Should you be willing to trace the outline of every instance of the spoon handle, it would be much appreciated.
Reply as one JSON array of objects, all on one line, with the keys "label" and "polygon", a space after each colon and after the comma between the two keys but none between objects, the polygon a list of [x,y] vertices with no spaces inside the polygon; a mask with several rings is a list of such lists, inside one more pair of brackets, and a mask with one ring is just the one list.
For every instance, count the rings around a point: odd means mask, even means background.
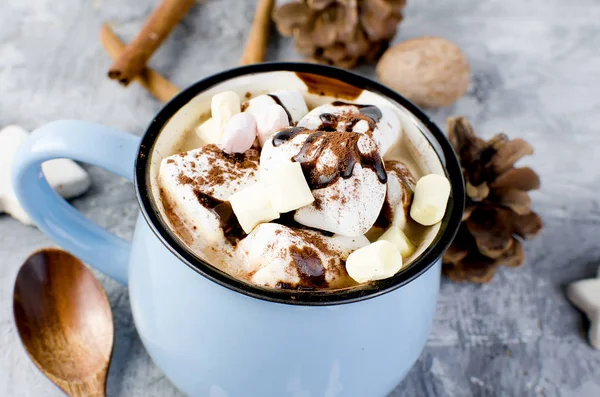
[{"label": "spoon handle", "polygon": [[54,381],[69,397],[106,397],[105,389],[106,387],[106,374],[104,370],[100,372],[104,372],[78,382],[69,382],[62,380]]}]

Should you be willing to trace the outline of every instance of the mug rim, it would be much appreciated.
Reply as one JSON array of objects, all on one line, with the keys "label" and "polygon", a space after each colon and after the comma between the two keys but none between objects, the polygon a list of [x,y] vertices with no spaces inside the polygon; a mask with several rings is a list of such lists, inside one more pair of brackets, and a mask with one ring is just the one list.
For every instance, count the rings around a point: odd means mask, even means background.
[{"label": "mug rim", "polygon": [[[464,181],[461,166],[449,141],[439,128],[415,105],[397,92],[371,79],[336,67],[316,64],[296,62],[270,62],[232,68],[212,75],[198,81],[182,91],[163,106],[148,126],[141,140],[135,163],[134,184],[137,199],[144,219],[158,239],[180,260],[190,268],[211,281],[236,292],[255,298],[277,303],[310,306],[325,306],[352,303],[380,296],[406,285],[419,277],[438,261],[454,239],[462,219],[465,201]],[[273,72],[284,71],[314,74],[339,80],[358,88],[372,92],[398,103],[420,121],[437,142],[443,153],[438,152],[427,135],[424,135],[436,153],[452,186],[451,197],[439,231],[429,247],[403,271],[389,278],[372,282],[377,287],[368,289],[358,287],[336,290],[312,290],[308,291],[265,288],[245,282],[218,269],[193,254],[169,231],[154,204],[150,192],[150,156],[157,138],[165,125],[177,111],[202,92],[225,81],[245,75]],[[440,156],[441,154],[445,157],[445,165]]]}]

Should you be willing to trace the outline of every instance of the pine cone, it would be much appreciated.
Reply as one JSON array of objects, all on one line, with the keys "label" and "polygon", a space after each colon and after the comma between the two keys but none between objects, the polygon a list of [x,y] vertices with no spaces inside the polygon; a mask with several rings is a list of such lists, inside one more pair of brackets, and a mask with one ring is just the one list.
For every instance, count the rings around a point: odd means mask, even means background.
[{"label": "pine cone", "polygon": [[539,233],[543,225],[541,218],[530,209],[531,201],[527,191],[540,188],[539,176],[530,168],[515,168],[514,164],[524,156],[533,153],[533,148],[525,141],[521,139],[509,140],[505,134],[498,134],[487,142],[477,137],[468,121],[462,117],[448,118],[448,136],[460,159],[466,186],[466,205],[462,223],[454,241],[443,258],[443,270],[445,275],[456,281],[487,282],[491,280],[498,265],[502,264],[513,267],[521,265],[524,260],[524,254],[520,239],[532,238]]},{"label": "pine cone", "polygon": [[318,62],[348,68],[352,68],[362,61],[372,62],[378,59],[396,33],[397,24],[402,20],[402,11],[407,0],[296,0],[281,6],[275,10],[273,17],[279,31],[283,36],[293,36],[297,51],[301,54]]}]

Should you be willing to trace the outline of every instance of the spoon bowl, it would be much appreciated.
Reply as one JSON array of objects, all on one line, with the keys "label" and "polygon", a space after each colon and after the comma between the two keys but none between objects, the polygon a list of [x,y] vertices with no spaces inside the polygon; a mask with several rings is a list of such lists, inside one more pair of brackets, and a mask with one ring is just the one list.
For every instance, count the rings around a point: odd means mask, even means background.
[{"label": "spoon bowl", "polygon": [[40,370],[69,396],[105,396],[106,380],[112,352],[114,335],[112,313],[105,291],[93,274],[83,263],[70,254],[59,249],[47,248],[33,253],[25,262],[19,272],[15,283],[13,306],[15,322],[22,342],[29,356]]}]

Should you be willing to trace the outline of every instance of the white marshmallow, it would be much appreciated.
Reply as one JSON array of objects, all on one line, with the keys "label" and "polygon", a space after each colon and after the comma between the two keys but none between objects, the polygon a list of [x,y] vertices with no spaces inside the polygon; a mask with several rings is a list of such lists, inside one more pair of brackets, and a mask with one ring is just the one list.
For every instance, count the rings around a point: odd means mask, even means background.
[{"label": "white marshmallow", "polygon": [[279,213],[273,208],[265,185],[261,181],[249,186],[231,195],[229,201],[236,216],[241,226],[245,233],[249,233],[258,225],[279,218]]},{"label": "white marshmallow", "polygon": [[[343,260],[353,251],[370,243],[364,236],[351,238],[336,235],[329,237],[315,231],[293,229],[276,223],[264,223],[257,226],[249,235],[239,242],[237,249],[240,258],[241,276],[246,278],[252,283],[264,286],[295,289],[299,287],[310,288],[335,288],[346,287],[354,283],[346,273]],[[319,241],[318,246],[313,243]]]},{"label": "white marshmallow", "polygon": [[222,139],[223,131],[219,129],[216,121],[214,118],[210,118],[204,122],[196,128],[196,133],[201,140],[205,144],[219,144]]},{"label": "white marshmallow", "polygon": [[290,90],[280,90],[267,95],[260,95],[247,101],[247,107],[245,111],[248,112],[253,113],[267,106],[275,104],[283,106],[284,110],[287,110],[294,124],[299,122],[301,118],[305,116],[308,112],[308,109],[304,98],[301,92]]},{"label": "white marshmallow", "polygon": [[388,177],[386,199],[388,208],[391,210],[391,224],[404,228],[407,222],[415,186],[415,181],[410,171],[403,163],[396,161],[386,161],[385,165]]},{"label": "white marshmallow", "polygon": [[393,243],[399,251],[402,257],[405,258],[412,254],[414,251],[415,247],[401,229],[397,226],[391,226],[384,234],[379,237],[378,241],[384,240]]},{"label": "white marshmallow", "polygon": [[346,269],[349,275],[356,281],[360,283],[388,278],[397,273],[402,268],[402,258],[396,246],[392,243],[386,240],[382,240],[370,244],[351,253],[346,260]]},{"label": "white marshmallow", "polygon": [[[368,131],[369,127],[368,122],[364,120],[359,121],[352,127],[351,131],[367,134],[376,142],[382,157],[386,155],[388,151],[401,137],[402,127],[397,115],[393,109],[387,106],[380,105],[376,107],[381,111],[382,118],[376,124],[374,131]],[[298,126],[314,130],[319,128],[324,124],[321,119],[321,115],[326,114],[332,114],[337,121],[336,128],[339,131],[345,131],[349,128],[348,121],[349,118],[360,117],[360,107],[350,104],[340,105],[326,104],[315,108],[299,121]]]},{"label": "white marshmallow", "polygon": [[[316,203],[299,208],[294,215],[294,219],[303,225],[320,229],[347,236],[353,236],[364,235],[373,225],[379,216],[386,194],[386,184],[381,183],[376,173],[368,168],[363,168],[360,164],[356,164],[351,177],[347,179],[341,177],[327,187],[312,191]],[[322,152],[317,163],[320,167],[325,168],[329,166],[337,167],[340,160],[329,150]],[[364,134],[357,143],[362,153],[368,153],[377,150],[375,143]]]},{"label": "white marshmallow", "polygon": [[267,172],[261,172],[260,176],[261,181],[265,183],[273,208],[280,213],[288,212],[310,204],[315,201],[303,173],[301,165],[296,162],[283,161],[277,166],[272,168]]},{"label": "white marshmallow", "polygon": [[448,179],[443,176],[435,174],[429,174],[419,179],[416,185],[413,200],[410,211],[411,218],[423,225],[430,226],[440,222],[444,216],[451,188]]},{"label": "white marshmallow", "polygon": [[[13,191],[11,179],[11,171],[16,153],[28,136],[28,132],[17,125],[11,125],[0,130],[0,213],[6,212],[24,224],[31,225],[32,221],[20,205]],[[91,183],[87,172],[75,162],[67,159],[55,159],[42,164],[42,171],[50,186],[62,196],[68,199],[81,195],[88,189]]]},{"label": "white marshmallow", "polygon": [[249,113],[238,113],[231,118],[225,127],[220,146],[226,153],[243,153],[251,148],[256,138],[257,132],[257,126],[255,117]]},{"label": "white marshmallow", "polygon": [[290,126],[287,114],[281,105],[273,105],[275,104],[258,109],[252,113],[256,119],[258,138],[261,146],[276,133],[281,130]]},{"label": "white marshmallow", "polygon": [[213,96],[211,102],[211,115],[220,131],[222,132],[229,121],[233,116],[241,112],[241,101],[239,95],[232,91],[225,91]]},{"label": "white marshmallow", "polygon": [[[340,177],[336,182],[325,188],[312,190],[316,203],[299,208],[294,215],[294,219],[303,225],[320,229],[347,236],[358,236],[366,233],[376,220],[382,207],[386,192],[386,185],[381,183],[373,170],[364,168],[360,164],[356,164],[351,178],[345,179]],[[268,140],[262,149],[260,164],[261,175],[279,167],[284,162],[292,162],[291,158],[299,152],[311,131],[297,135],[292,139],[278,146],[273,146],[272,140]],[[324,151],[318,161],[320,167],[326,167],[339,161],[330,150]],[[365,135],[359,141],[359,148],[365,153],[377,150],[375,143]]]},{"label": "white marshmallow", "polygon": [[578,308],[586,314],[589,319],[591,324],[588,333],[590,344],[595,348],[600,350],[600,267],[596,278],[578,281],[570,284],[567,288],[567,295],[570,301]]},{"label": "white marshmallow", "polygon": [[[231,195],[253,184],[258,182],[258,153],[252,150],[245,153],[243,164],[224,153],[215,145],[206,145],[201,148],[168,157],[162,160],[159,172],[159,183],[163,194],[174,212],[186,227],[187,233],[204,244],[210,246],[222,242],[225,236],[221,226],[221,218],[206,201],[201,201],[201,195],[221,201],[227,201]],[[219,181],[210,181],[210,175],[219,173]]]}]

